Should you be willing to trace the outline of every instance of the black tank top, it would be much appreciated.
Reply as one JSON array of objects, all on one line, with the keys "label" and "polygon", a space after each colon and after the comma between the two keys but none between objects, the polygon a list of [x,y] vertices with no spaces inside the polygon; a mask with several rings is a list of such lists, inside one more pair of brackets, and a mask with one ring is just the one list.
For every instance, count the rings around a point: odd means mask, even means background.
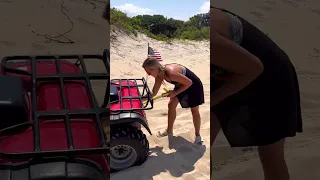
[{"label": "black tank top", "polygon": [[[260,77],[266,78],[273,77],[275,73],[282,72],[281,67],[287,64],[291,66],[286,53],[266,34],[249,22],[240,16],[233,13],[224,9],[211,6],[211,8],[218,9],[231,14],[237,17],[241,20],[243,27],[243,38],[240,44],[240,46],[246,50],[260,59],[264,67],[263,73]],[[228,72],[212,64],[213,73],[217,72],[217,76],[222,75],[229,74]],[[214,77],[213,79],[214,83],[216,81]]]}]

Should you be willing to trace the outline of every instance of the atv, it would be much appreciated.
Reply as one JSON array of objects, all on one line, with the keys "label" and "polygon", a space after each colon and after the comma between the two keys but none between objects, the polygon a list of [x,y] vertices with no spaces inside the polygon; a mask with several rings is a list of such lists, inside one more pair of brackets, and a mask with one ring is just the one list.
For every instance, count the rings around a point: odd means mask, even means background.
[{"label": "atv", "polygon": [[[109,120],[109,110],[106,103],[99,106],[92,87],[90,80],[102,80],[109,84],[109,51],[105,50],[103,55],[51,55],[29,56],[10,56],[2,58],[0,73],[0,112],[1,116],[0,129],[0,170],[1,180],[110,180],[110,172],[108,159],[110,151],[110,146],[103,128],[102,124]],[[93,59],[103,61],[106,71],[99,73],[88,73],[85,63]],[[109,102],[109,91],[107,87],[104,102]],[[72,64],[72,60],[77,61]]]},{"label": "atv", "polygon": [[146,160],[149,155],[149,143],[145,135],[141,130],[141,124],[151,134],[146,117],[145,110],[149,110],[153,108],[153,102],[152,95],[145,79],[112,79],[110,82],[110,127],[111,131],[110,136],[110,166],[111,172],[114,172],[129,168],[129,167],[142,164]]}]

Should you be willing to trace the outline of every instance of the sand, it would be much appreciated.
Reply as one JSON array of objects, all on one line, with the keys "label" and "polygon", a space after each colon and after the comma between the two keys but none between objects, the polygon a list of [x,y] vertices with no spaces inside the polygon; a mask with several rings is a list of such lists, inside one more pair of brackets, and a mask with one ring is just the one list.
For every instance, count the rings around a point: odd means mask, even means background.
[{"label": "sand", "polygon": [[[0,58],[13,55],[66,54],[102,54],[104,49],[109,47],[109,23],[101,17],[106,3],[93,1],[89,3],[83,0],[38,0],[28,1],[0,0],[0,21],[1,25],[0,32]],[[93,86],[99,103],[102,103],[106,86],[106,81],[94,81]],[[86,64],[89,72],[105,72],[101,61],[97,60],[93,60]],[[46,34],[51,36],[55,36],[70,31],[65,35],[69,40],[62,38],[56,38],[56,40],[67,42],[72,41],[75,43],[59,43],[55,41],[50,41],[42,36],[38,36],[35,34]]]},{"label": "sand", "polygon": [[[149,141],[151,154],[145,163],[140,166],[133,167],[116,173],[111,174],[112,180],[121,180],[129,177],[138,176],[140,180],[176,180],[180,179],[189,180],[208,180],[210,172],[210,153],[209,149],[210,137],[210,108],[210,100],[209,95],[210,89],[209,46],[209,42],[174,42],[171,44],[154,40],[140,34],[138,37],[132,38],[111,28],[111,39],[117,38],[117,41],[111,42],[111,78],[139,78],[146,77],[146,74],[141,66],[143,61],[147,56],[147,46],[149,41],[150,46],[158,50],[161,54],[164,60],[163,64],[170,63],[180,63],[191,69],[203,82],[205,94],[205,103],[200,108],[200,112],[202,119],[201,133],[204,139],[203,146],[199,145],[193,144],[194,136],[194,131],[191,113],[189,109],[182,109],[178,104],[177,113],[177,117],[174,128],[174,137],[168,139],[168,137],[160,138],[156,137],[156,133],[160,130],[164,130],[167,125],[167,106],[169,99],[165,98],[155,101],[154,108],[146,112],[151,131],[153,135],[148,135],[147,130],[143,129]],[[148,81],[149,88],[153,88],[154,79],[149,76]],[[167,84],[167,89],[172,89],[171,85]],[[164,92],[161,87],[159,94]]]},{"label": "sand", "polygon": [[[244,17],[266,33],[287,52],[296,68],[299,78],[304,128],[304,132],[293,138],[288,138],[286,143],[285,154],[292,180],[311,179],[320,179],[320,174],[318,173],[320,156],[319,152],[320,138],[320,111],[319,107],[320,101],[320,97],[319,93],[320,89],[320,39],[319,35],[320,25],[320,2],[316,1],[299,0],[263,1],[246,0],[242,1],[222,0],[211,1],[211,5],[228,9]],[[255,148],[235,148],[231,149],[222,132],[217,139],[210,152],[214,153],[213,166],[213,180],[263,179],[263,173]]]}]

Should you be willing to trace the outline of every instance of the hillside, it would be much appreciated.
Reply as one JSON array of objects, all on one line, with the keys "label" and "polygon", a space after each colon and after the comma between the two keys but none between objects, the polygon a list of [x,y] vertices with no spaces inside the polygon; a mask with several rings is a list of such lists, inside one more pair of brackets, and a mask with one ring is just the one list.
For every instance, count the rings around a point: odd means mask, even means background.
[{"label": "hillside", "polygon": [[158,40],[167,41],[174,39],[193,40],[209,40],[210,36],[210,18],[209,13],[195,15],[185,22],[171,18],[167,18],[162,15],[140,15],[132,17],[128,17],[125,13],[118,10],[114,8],[111,8],[110,13],[110,23],[126,32],[128,34],[132,34],[137,35],[138,32],[143,33],[150,37]]}]

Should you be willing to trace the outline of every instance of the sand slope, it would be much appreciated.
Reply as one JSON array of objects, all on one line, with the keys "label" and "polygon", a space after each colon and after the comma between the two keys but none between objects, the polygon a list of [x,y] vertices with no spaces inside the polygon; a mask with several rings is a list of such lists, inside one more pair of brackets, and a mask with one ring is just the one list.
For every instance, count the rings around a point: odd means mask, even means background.
[{"label": "sand slope", "polygon": [[[139,176],[139,180],[163,180],[179,179],[190,180],[208,180],[210,168],[209,151],[209,138],[210,116],[209,110],[210,100],[209,95],[210,89],[209,82],[210,78],[209,59],[209,42],[197,42],[179,43],[177,42],[170,44],[153,40],[141,34],[136,38],[132,38],[111,28],[111,38],[116,37],[117,41],[111,42],[111,78],[137,78],[146,77],[146,74],[141,66],[143,61],[147,56],[147,43],[149,42],[151,47],[153,47],[160,51],[165,63],[180,63],[191,69],[194,73],[198,75],[204,84],[205,94],[205,104],[200,107],[200,111],[202,118],[202,126],[201,131],[204,138],[204,145],[202,146],[192,144],[194,137],[194,131],[190,109],[184,110],[178,105],[177,112],[177,117],[174,128],[175,137],[169,138],[157,138],[155,135],[158,131],[166,128],[167,120],[167,106],[168,100],[167,98],[155,101],[154,109],[147,112],[150,127],[154,135],[148,137],[150,144],[151,155],[143,165],[112,174],[112,180],[120,180],[135,176]],[[154,82],[153,78],[149,77],[148,83],[151,89]],[[167,83],[168,89],[173,87]],[[161,89],[161,93],[165,92]]]},{"label": "sand slope", "polygon": [[[101,17],[106,3],[93,1],[91,4],[83,0],[38,0],[28,1],[6,0],[0,0],[0,59],[4,56],[17,55],[53,54],[102,54],[103,50],[109,47],[109,23]],[[53,41],[49,41],[45,37],[35,35],[37,34],[54,36],[58,36],[68,31],[64,36],[74,42],[73,44],[60,43]],[[102,103],[106,86],[103,80],[98,82],[93,82],[94,90],[99,101]],[[105,72],[101,61],[94,60],[86,64],[89,72]],[[61,41],[67,42],[68,40],[60,37],[55,39]]]},{"label": "sand slope", "polygon": [[[105,3],[95,2],[91,4],[83,0],[35,0],[31,2],[27,1],[1,0],[0,3],[0,21],[1,25],[0,32],[0,56],[15,54],[32,53],[80,53],[101,53],[105,47],[109,47],[109,26],[107,21],[102,18],[102,14]],[[47,34],[52,36],[56,36],[70,30],[65,36],[75,42],[74,44],[65,44],[57,43],[53,41],[49,42],[44,37],[35,35],[35,33],[42,34]],[[60,38],[57,39],[64,41],[66,39]]]},{"label": "sand slope", "polygon": [[[304,133],[300,134],[296,137],[287,139],[285,154],[292,180],[309,179],[320,179],[320,174],[317,172],[320,167],[319,163],[320,127],[319,119],[320,115],[320,111],[319,107],[320,101],[320,88],[319,84],[320,80],[320,44],[319,40],[320,20],[320,4],[318,1],[300,0],[285,0],[277,1],[269,0],[262,1],[246,0],[242,1],[222,0],[211,1],[211,5],[228,9],[242,16],[270,35],[274,40],[281,47],[287,52],[296,68],[299,78],[304,128]],[[248,148],[244,149],[238,148],[231,149],[228,144],[222,132],[211,150],[214,156],[213,165],[214,170],[212,179],[219,180],[258,179],[263,179],[263,174],[259,160],[255,149]]]}]

